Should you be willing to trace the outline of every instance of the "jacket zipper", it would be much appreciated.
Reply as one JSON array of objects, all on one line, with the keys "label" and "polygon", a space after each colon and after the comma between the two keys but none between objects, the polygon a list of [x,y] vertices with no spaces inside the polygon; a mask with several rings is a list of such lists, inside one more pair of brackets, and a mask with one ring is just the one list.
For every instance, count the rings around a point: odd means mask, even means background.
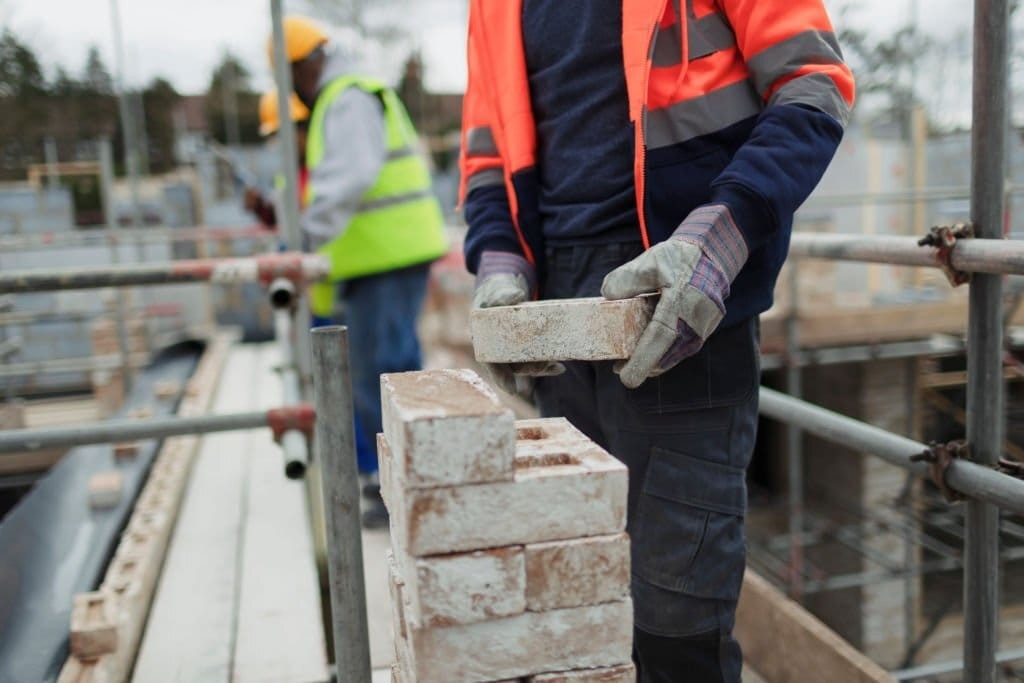
[{"label": "jacket zipper", "polygon": [[657,37],[657,30],[668,0],[663,0],[656,19],[652,26],[647,48],[648,54],[645,62],[644,75],[642,85],[642,105],[640,121],[640,132],[639,136],[641,163],[641,173],[643,181],[638,204],[639,221],[640,225],[642,242],[645,249],[649,249],[651,245],[645,217],[647,185],[647,167],[646,158],[647,150],[646,133],[648,122],[648,113],[647,100],[654,43]]}]

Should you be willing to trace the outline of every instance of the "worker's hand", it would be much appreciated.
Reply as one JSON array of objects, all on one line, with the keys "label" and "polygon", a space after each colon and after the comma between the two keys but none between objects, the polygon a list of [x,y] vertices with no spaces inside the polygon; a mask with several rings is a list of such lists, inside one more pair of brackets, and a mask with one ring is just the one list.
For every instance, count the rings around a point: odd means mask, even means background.
[{"label": "worker's hand", "polygon": [[[472,308],[486,308],[519,304],[529,300],[536,285],[535,267],[521,256],[507,252],[487,251],[482,254],[478,269]],[[529,377],[559,375],[566,369],[560,362],[538,362],[534,363],[487,363],[483,365],[492,382],[508,394],[528,395],[533,387]]]},{"label": "worker's hand", "polygon": [[669,239],[652,247],[639,256],[608,274],[603,281],[601,293],[607,299],[621,299],[661,291],[661,296],[650,322],[642,334],[633,355],[619,370],[620,380],[627,388],[636,388],[648,378],[662,374],[698,351],[726,314],[724,301],[729,295],[730,284],[746,261],[748,253],[747,246],[727,207],[719,204],[702,206],[690,213]]},{"label": "worker's hand", "polygon": [[259,190],[255,188],[250,187],[245,189],[243,201],[244,208],[248,211],[252,212],[256,212],[264,205],[265,201]]}]

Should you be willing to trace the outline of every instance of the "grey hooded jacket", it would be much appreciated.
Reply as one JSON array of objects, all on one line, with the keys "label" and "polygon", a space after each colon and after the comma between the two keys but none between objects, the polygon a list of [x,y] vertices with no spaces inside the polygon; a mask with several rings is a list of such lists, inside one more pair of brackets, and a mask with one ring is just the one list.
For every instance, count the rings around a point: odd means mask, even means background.
[{"label": "grey hooded jacket", "polygon": [[[315,189],[313,201],[305,207],[302,219],[302,226],[310,248],[314,250],[343,233],[357,212],[363,196],[374,184],[385,162],[387,153],[385,120],[383,107],[378,98],[357,88],[348,88],[330,104],[324,119],[324,155],[320,163],[310,173],[309,182]],[[352,72],[349,63],[338,50],[329,52],[318,86],[320,92],[334,79]]]}]

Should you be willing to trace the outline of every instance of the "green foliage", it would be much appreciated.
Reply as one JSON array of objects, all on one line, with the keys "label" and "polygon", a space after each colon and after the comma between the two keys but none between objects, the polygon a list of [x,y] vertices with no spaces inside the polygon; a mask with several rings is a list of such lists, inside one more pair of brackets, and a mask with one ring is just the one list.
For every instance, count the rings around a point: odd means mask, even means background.
[{"label": "green foliage", "polygon": [[258,106],[259,95],[251,89],[251,76],[240,60],[230,53],[226,53],[214,71],[206,95],[205,109],[211,136],[220,143],[225,144],[229,142],[228,128],[231,117],[230,109],[233,105],[237,110],[239,140],[243,144],[258,144],[261,140],[258,131],[259,127]]},{"label": "green foliage", "polygon": [[[103,137],[113,139],[116,159],[123,157],[123,144],[114,79],[95,45],[85,55],[84,66],[78,76],[61,67],[56,70],[52,82],[48,83],[39,61],[29,46],[23,43],[8,29],[0,33],[0,111],[5,112],[0,118],[0,180],[24,179],[28,165],[43,162],[45,139],[50,136],[56,139],[60,160],[96,159],[97,152],[91,147],[93,142]],[[156,78],[141,93],[148,147],[146,151],[151,171],[162,172],[173,169],[175,133],[173,114],[180,97],[167,80]]]}]

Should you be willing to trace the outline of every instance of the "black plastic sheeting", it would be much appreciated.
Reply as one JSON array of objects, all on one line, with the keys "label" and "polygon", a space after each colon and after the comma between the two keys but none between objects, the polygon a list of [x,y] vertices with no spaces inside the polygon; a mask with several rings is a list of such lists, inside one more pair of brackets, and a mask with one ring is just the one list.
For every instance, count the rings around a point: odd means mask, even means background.
[{"label": "black plastic sheeting", "polygon": [[[136,458],[116,463],[110,445],[75,447],[0,521],[0,683],[33,683],[37,681],[55,681],[68,655],[68,636],[73,595],[98,588],[159,447],[160,441],[142,441]],[[133,389],[118,415],[123,417],[135,408],[151,406],[154,416],[171,414],[180,399],[156,400],[154,390],[157,381],[176,380],[183,387],[196,366],[202,348],[196,344],[182,344],[162,352],[149,367],[136,374]],[[121,470],[124,486],[122,498],[115,508],[94,511],[89,508],[87,482],[93,474],[115,468]]]}]

